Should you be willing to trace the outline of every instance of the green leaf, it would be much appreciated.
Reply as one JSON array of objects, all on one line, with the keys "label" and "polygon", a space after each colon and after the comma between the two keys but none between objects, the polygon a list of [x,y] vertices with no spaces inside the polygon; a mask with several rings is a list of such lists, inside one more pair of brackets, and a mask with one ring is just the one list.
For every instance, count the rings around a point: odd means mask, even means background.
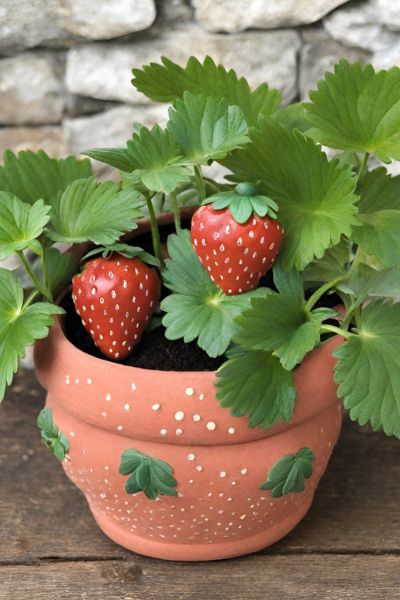
[{"label": "green leaf", "polygon": [[349,241],[350,240],[342,239],[340,243],[335,246],[327,249],[322,258],[312,261],[301,274],[303,281],[308,284],[315,284],[327,282],[345,275],[347,271],[346,266],[351,260],[351,245]]},{"label": "green leaf", "polygon": [[278,90],[269,87],[264,83],[251,92],[248,82],[243,78],[239,78],[233,70],[227,70],[222,65],[217,66],[208,55],[202,64],[193,55],[188,61],[184,68],[163,57],[161,59],[162,64],[151,63],[139,69],[133,69],[134,78],[132,82],[137,89],[148,97],[155,101],[164,102],[172,102],[178,98],[182,98],[185,92],[200,94],[218,99],[225,98],[232,105],[238,106],[242,111],[248,125],[257,125],[259,116],[267,116],[277,110],[280,104],[282,96]]},{"label": "green leaf", "polygon": [[[58,290],[70,282],[78,267],[78,261],[71,254],[65,253],[61,253],[57,248],[49,247],[44,249],[49,277],[51,291]],[[41,277],[42,273],[41,260],[39,259],[33,264],[33,270],[37,276]]]},{"label": "green leaf", "polygon": [[350,64],[344,59],[334,66],[334,73],[326,73],[325,78],[317,83],[317,91],[310,92],[311,103],[306,104],[308,119],[314,128],[307,133],[321,144],[353,152],[373,153],[384,162],[391,162],[391,158],[400,159],[400,69],[396,68],[376,72],[370,63],[363,67],[360,63]]},{"label": "green leaf", "polygon": [[367,297],[387,298],[400,299],[400,269],[386,269],[378,270],[369,266],[364,264],[360,264],[351,277],[337,286],[339,290],[357,297],[358,302],[360,303]]},{"label": "green leaf", "polygon": [[3,157],[4,165],[0,167],[0,190],[9,192],[24,202],[33,203],[40,199],[48,204],[74,180],[91,176],[92,171],[89,159],[79,160],[73,156],[63,159],[51,159],[42,149],[35,153],[31,151],[22,151],[15,155],[10,150],[6,150]]},{"label": "green leaf", "polygon": [[0,192],[0,262],[14,252],[26,249],[33,240],[42,234],[43,230],[49,219],[49,212],[51,207],[44,204],[43,200],[38,200],[32,206],[5,192]]},{"label": "green leaf", "polygon": [[237,330],[235,319],[244,309],[250,306],[250,299],[256,295],[266,293],[261,290],[235,296],[226,296],[210,279],[207,272],[202,266],[192,248],[189,231],[185,230],[179,235],[170,235],[168,239],[168,252],[170,258],[166,260],[166,268],[163,272],[164,284],[174,293],[162,300],[161,309],[167,313],[163,319],[163,324],[166,328],[166,338],[172,340],[183,338],[186,343],[198,339],[197,343],[210,357],[216,357],[224,353],[231,341],[232,337]]},{"label": "green leaf", "polygon": [[4,396],[6,385],[10,385],[18,366],[19,359],[25,356],[26,347],[33,344],[34,340],[46,337],[49,328],[53,323],[53,315],[63,313],[62,309],[52,304],[45,302],[40,302],[24,306],[23,288],[14,273],[5,269],[0,269],[0,403]]},{"label": "green leaf", "polygon": [[307,119],[307,113],[303,103],[294,103],[279,110],[270,115],[271,121],[277,124],[281,124],[289,129],[297,129],[302,132],[308,131],[311,127],[310,123]]},{"label": "green leaf", "polygon": [[269,472],[268,479],[259,488],[263,490],[271,490],[271,498],[278,498],[290,493],[299,493],[304,491],[305,487],[305,480],[310,478],[313,472],[313,467],[314,455],[311,449],[307,448],[302,448],[295,454],[288,454],[275,463]]},{"label": "green leaf", "polygon": [[185,92],[182,99],[177,99],[169,112],[169,121],[166,127],[177,141],[180,148],[180,152],[188,162],[196,164],[206,164],[211,160],[223,158],[231,151],[247,143],[248,139],[246,135],[247,125],[244,119],[242,111],[236,106],[230,106],[224,98],[219,100],[213,97],[208,97],[204,95],[195,95]]},{"label": "green leaf", "polygon": [[126,493],[133,494],[143,491],[149,499],[154,500],[160,495],[174,496],[177,495],[176,488],[177,482],[173,475],[173,471],[172,467],[162,460],[147,455],[135,449],[128,449],[122,453],[119,473],[123,475],[130,475],[126,483]]},{"label": "green leaf", "polygon": [[350,417],[361,425],[369,423],[374,430],[383,428],[385,434],[400,436],[400,304],[393,304],[389,301],[375,300],[364,308],[357,322],[357,335],[351,335],[349,339],[333,353],[338,361],[335,368],[335,381],[339,384],[338,395],[343,399],[345,408],[350,409]]},{"label": "green leaf", "polygon": [[95,178],[91,178],[78,180],[69,185],[65,192],[53,202],[51,225],[48,234],[51,239],[58,242],[73,243],[91,241],[97,244],[111,244],[118,240],[123,232],[136,228],[135,220],[143,215],[136,207],[136,195],[127,195],[125,190],[119,193],[117,184],[109,180],[97,185]]},{"label": "green leaf", "polygon": [[67,452],[69,451],[70,447],[69,441],[63,433],[59,431],[59,429],[54,422],[51,408],[43,408],[39,414],[36,423],[41,432],[41,437],[42,441],[51,452],[55,455],[58,460],[63,461]]},{"label": "green leaf", "polygon": [[127,143],[127,149],[112,148],[108,149],[93,149],[86,152],[88,156],[132,174],[123,178],[136,186],[141,183],[150,191],[168,193],[172,192],[180,184],[190,181],[190,171],[182,162],[178,145],[168,129],[163,130],[157,124],[150,130],[142,126]]},{"label": "green leaf", "polygon": [[298,131],[292,131],[282,126],[269,123],[260,123],[260,129],[250,131],[251,143],[246,145],[243,149],[235,152],[222,163],[233,171],[235,181],[260,181],[259,186],[263,193],[272,198],[279,205],[279,220],[284,227],[285,233],[280,253],[281,260],[285,268],[301,270],[315,258],[322,258],[327,248],[338,243],[342,235],[350,236],[352,227],[356,222],[355,218],[356,208],[354,204],[358,198],[354,195],[355,181],[350,168],[340,164],[335,160],[329,162],[326,156],[316,144]]},{"label": "green leaf", "polygon": [[287,271],[283,267],[278,257],[278,261],[274,264],[273,271],[273,279],[276,287],[279,292],[288,296],[291,296],[300,303],[302,303],[304,299],[304,294],[301,276],[296,270]]},{"label": "green leaf", "polygon": [[285,422],[290,422],[296,397],[292,373],[284,369],[279,360],[269,352],[237,347],[228,352],[229,360],[222,365],[217,372],[217,397],[220,401],[222,407],[230,407],[232,415],[236,417],[248,415],[250,427],[260,426],[264,429],[270,428],[281,419]]},{"label": "green leaf", "polygon": [[243,347],[270,352],[279,358],[283,367],[288,370],[292,370],[296,365],[302,361],[305,355],[320,343],[320,328],[323,321],[337,314],[327,309],[316,309],[308,312],[304,307],[304,299],[297,296],[273,292],[264,298],[256,298],[251,300],[251,308],[245,311],[236,319],[239,329],[234,337],[234,341]]},{"label": "green leaf", "polygon": [[368,253],[374,255],[385,267],[400,267],[400,176],[394,177],[389,176],[384,168],[380,168],[366,174],[362,181],[359,191],[360,196],[358,222],[360,226],[354,228],[353,239]]}]

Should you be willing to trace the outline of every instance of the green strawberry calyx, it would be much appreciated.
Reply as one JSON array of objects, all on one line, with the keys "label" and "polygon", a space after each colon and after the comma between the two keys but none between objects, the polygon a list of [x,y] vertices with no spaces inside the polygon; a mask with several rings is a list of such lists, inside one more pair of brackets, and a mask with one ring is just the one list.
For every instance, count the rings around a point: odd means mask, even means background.
[{"label": "green strawberry calyx", "polygon": [[255,184],[248,182],[243,182],[236,185],[233,190],[228,191],[215,194],[205,199],[201,204],[211,204],[214,210],[223,210],[229,208],[230,213],[237,223],[243,224],[254,214],[262,218],[266,216],[272,219],[277,219],[278,205],[270,198],[266,196],[257,194],[257,188]]}]

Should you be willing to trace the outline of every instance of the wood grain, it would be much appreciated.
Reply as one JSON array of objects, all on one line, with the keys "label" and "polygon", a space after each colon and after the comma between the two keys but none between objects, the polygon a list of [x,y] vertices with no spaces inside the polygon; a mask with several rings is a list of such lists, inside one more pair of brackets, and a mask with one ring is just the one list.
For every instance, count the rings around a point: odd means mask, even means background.
[{"label": "wood grain", "polygon": [[267,598],[275,600],[383,600],[394,600],[400,597],[399,583],[400,557],[396,556],[387,557],[335,555],[300,555],[295,559],[291,556],[270,556],[255,555],[231,561],[198,564],[192,563],[177,564],[140,558],[123,561],[89,562],[70,562],[61,564],[43,564],[39,567],[23,566],[0,567],[0,600],[46,600],[50,598],[60,600],[160,600],[228,600],[263,600]]},{"label": "wood grain", "polygon": [[249,600],[261,598],[286,599],[400,599],[400,446],[397,440],[359,428],[347,421],[327,473],[320,484],[312,509],[296,530],[276,545],[256,555],[229,561],[197,564],[171,563],[138,557],[120,548],[105,537],[95,525],[82,495],[65,477],[59,464],[41,444],[35,420],[44,400],[44,394],[30,370],[19,374],[0,411],[0,600],[27,600],[87,598],[128,600],[160,598],[168,599],[239,598]]}]

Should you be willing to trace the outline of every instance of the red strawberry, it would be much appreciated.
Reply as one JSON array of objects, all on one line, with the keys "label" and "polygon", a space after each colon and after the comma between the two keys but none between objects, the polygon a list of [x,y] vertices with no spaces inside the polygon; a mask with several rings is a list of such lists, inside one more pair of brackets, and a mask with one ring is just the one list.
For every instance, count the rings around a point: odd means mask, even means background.
[{"label": "red strawberry", "polygon": [[276,204],[267,197],[255,195],[255,187],[251,184],[239,184],[233,192],[225,192],[208,198],[205,205],[201,206],[193,215],[191,227],[191,236],[193,247],[202,264],[208,270],[211,280],[228,295],[236,295],[253,289],[273,264],[278,253],[283,235],[283,229],[275,219]]},{"label": "red strawberry", "polygon": [[132,350],[138,343],[160,298],[160,280],[156,270],[148,266],[137,258],[128,258],[115,252],[108,258],[98,257],[86,263],[82,272],[73,278],[73,299],[77,313],[81,318],[83,324],[102,353],[112,359],[122,359],[129,355]]}]

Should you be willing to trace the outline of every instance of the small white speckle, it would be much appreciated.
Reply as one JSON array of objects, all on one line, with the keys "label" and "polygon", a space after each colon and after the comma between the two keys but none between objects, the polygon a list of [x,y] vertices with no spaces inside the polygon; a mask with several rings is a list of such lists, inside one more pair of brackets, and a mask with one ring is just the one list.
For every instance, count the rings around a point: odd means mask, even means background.
[{"label": "small white speckle", "polygon": [[111,401],[112,397],[110,393],[107,393],[105,397],[106,402],[107,401]]},{"label": "small white speckle", "polygon": [[177,431],[175,432],[177,436],[179,436],[183,434],[183,430],[179,428],[175,430]]},{"label": "small white speckle", "polygon": [[160,404],[158,403],[154,403],[152,406],[152,410],[154,411],[158,411],[160,408]]},{"label": "small white speckle", "polygon": [[219,473],[219,477],[224,478],[226,477],[227,473],[224,471],[222,471]]},{"label": "small white speckle", "polygon": [[108,414],[104,411],[100,414],[104,417],[108,416],[106,415]]},{"label": "small white speckle", "polygon": [[237,241],[237,244],[238,246],[242,246],[243,242],[243,241],[242,237],[239,237]]},{"label": "small white speckle", "polygon": [[195,455],[191,453],[190,452],[187,456],[188,460],[190,461],[194,461],[195,459]]},{"label": "small white speckle", "polygon": [[97,290],[96,289],[94,286],[91,291],[91,294],[94,295],[95,295]]},{"label": "small white speckle", "polygon": [[242,514],[240,517],[241,520],[244,520],[245,519],[247,515],[246,514]]},{"label": "small white speckle", "polygon": [[193,418],[193,421],[198,422],[201,420],[201,416],[198,414],[194,414],[192,418]]},{"label": "small white speckle", "polygon": [[199,400],[202,400],[206,397],[205,396],[202,392],[199,396]]},{"label": "small white speckle", "polygon": [[243,468],[242,470],[241,468],[241,474],[244,475],[247,473],[247,468]]},{"label": "small white speckle", "polygon": [[131,407],[130,408],[130,404],[126,403],[124,406],[124,410],[127,411],[129,411]]},{"label": "small white speckle", "polygon": [[254,238],[255,233],[253,232],[255,231],[250,231],[249,233],[249,237],[252,238]]},{"label": "small white speckle", "polygon": [[135,383],[132,383],[131,386],[131,390],[134,391],[138,388],[137,387]]},{"label": "small white speckle", "polygon": [[194,389],[191,387],[187,387],[185,390],[185,394],[188,396],[192,396],[194,393]]},{"label": "small white speckle", "polygon": [[168,433],[166,429],[164,429],[164,428],[160,430],[160,434],[164,436],[168,434],[166,433]]},{"label": "small white speckle", "polygon": [[118,425],[117,428],[118,431],[120,431],[124,428],[123,427],[122,425]]},{"label": "small white speckle", "polygon": [[196,468],[196,469],[198,472],[202,472],[204,470],[202,466],[201,465],[197,465]]},{"label": "small white speckle", "polygon": [[235,433],[235,429],[234,427],[230,427],[228,430],[228,433],[231,435]]},{"label": "small white speckle", "polygon": [[237,482],[236,481],[232,481],[231,485],[233,486],[237,485]]},{"label": "small white speckle", "polygon": [[210,422],[207,422],[206,426],[209,431],[214,431],[216,428],[216,423],[212,421],[208,421]]},{"label": "small white speckle", "polygon": [[275,245],[275,244],[273,241],[269,246],[269,250],[273,250],[273,249]]},{"label": "small white speckle", "polygon": [[76,378],[75,381],[76,384],[79,384],[79,378]]},{"label": "small white speckle", "polygon": [[74,437],[75,435],[75,433],[71,431],[70,433],[71,437]]},{"label": "small white speckle", "polygon": [[65,377],[65,383],[66,385],[70,385],[71,381],[69,376],[67,374]]},{"label": "small white speckle", "polygon": [[177,411],[175,414],[175,420],[180,421],[181,421],[185,418],[183,417],[185,416],[183,411]]},{"label": "small white speckle", "polygon": [[88,383],[86,384],[90,384],[89,385],[93,383],[93,380],[91,378],[87,378],[86,382]]}]

